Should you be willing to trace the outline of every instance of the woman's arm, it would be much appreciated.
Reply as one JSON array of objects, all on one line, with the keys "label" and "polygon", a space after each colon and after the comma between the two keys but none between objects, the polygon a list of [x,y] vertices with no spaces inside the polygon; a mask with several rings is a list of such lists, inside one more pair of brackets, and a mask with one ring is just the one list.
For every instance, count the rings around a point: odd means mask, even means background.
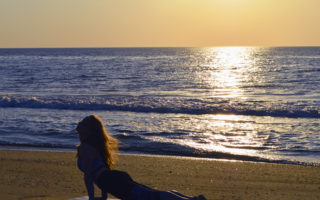
[{"label": "woman's arm", "polygon": [[79,156],[81,163],[81,167],[84,174],[84,180],[87,191],[89,198],[89,200],[94,200],[94,181],[92,175],[91,176],[92,171],[92,167],[93,163],[97,156],[97,153],[95,149],[89,145],[85,144],[81,144],[79,151]]},{"label": "woman's arm", "polygon": [[[85,184],[87,189],[88,197],[89,195],[89,200],[95,200],[94,195],[94,183],[92,177],[93,176],[85,176],[87,175],[84,176]],[[103,190],[101,190],[101,196],[102,196],[101,198],[97,198],[97,199],[102,200],[107,200],[108,194],[108,193]]]},{"label": "woman's arm", "polygon": [[86,175],[85,173],[84,178],[84,180],[86,187],[89,198],[89,200],[94,200],[94,185],[92,176]]},{"label": "woman's arm", "polygon": [[108,193],[103,190],[101,190],[102,199],[101,197],[102,200],[107,200],[108,194]]}]

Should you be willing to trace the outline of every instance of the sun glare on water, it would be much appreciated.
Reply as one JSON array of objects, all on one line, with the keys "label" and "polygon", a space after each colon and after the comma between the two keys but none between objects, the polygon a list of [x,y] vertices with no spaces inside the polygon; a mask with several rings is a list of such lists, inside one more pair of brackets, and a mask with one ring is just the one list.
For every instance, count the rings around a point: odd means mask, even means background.
[{"label": "sun glare on water", "polygon": [[255,125],[251,123],[252,118],[248,116],[230,115],[217,114],[215,115],[210,115],[202,116],[202,119],[198,121],[196,129],[200,130],[201,134],[195,133],[198,138],[202,138],[200,143],[198,140],[193,140],[192,137],[188,140],[181,141],[181,144],[196,148],[200,151],[209,152],[217,152],[238,155],[246,155],[257,156],[258,154],[257,149],[261,148],[266,144],[264,143],[268,140],[268,136],[260,135],[258,133],[259,125]]},{"label": "sun glare on water", "polygon": [[[217,47],[215,48],[209,48],[204,51],[205,57],[202,66],[203,70],[197,77],[203,84],[212,98],[224,99],[234,101],[250,98],[247,88],[255,79],[255,75],[259,67],[257,65],[259,48],[251,47]],[[259,125],[255,126],[251,123],[252,118],[244,116],[230,114],[226,115],[220,114],[211,115],[205,116],[203,120],[199,121],[199,130],[201,130],[204,140],[202,144],[192,140],[184,141],[188,145],[207,151],[222,152],[234,154],[249,155],[256,155],[256,149],[263,146],[267,138],[258,134]]]},{"label": "sun glare on water", "polygon": [[241,87],[244,82],[248,81],[250,73],[253,69],[252,65],[253,65],[255,61],[252,55],[254,48],[246,47],[221,47],[219,48],[211,48],[207,50],[207,57],[209,61],[208,65],[209,69],[206,73],[204,77],[204,81],[212,88],[212,96],[217,97],[241,97],[245,98],[245,95]]}]

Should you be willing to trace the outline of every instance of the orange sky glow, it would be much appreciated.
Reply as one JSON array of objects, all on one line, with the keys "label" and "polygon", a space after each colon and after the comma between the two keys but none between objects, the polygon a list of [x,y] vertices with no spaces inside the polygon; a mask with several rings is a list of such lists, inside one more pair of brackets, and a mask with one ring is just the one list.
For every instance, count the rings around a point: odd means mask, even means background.
[{"label": "orange sky glow", "polygon": [[51,0],[30,0],[26,1],[16,0],[3,1],[0,4],[0,48],[33,47],[172,47],[181,46],[185,47],[232,46],[320,46],[320,11],[320,0],[160,0]]}]

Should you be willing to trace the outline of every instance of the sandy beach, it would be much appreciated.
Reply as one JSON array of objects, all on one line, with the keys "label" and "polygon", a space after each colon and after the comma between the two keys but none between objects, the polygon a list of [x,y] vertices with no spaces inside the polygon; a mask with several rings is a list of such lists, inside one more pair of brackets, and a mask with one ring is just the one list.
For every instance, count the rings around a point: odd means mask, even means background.
[{"label": "sandy beach", "polygon": [[[262,163],[221,161],[202,159],[160,156],[128,155],[120,155],[116,169],[127,171],[136,181],[157,189],[166,190],[176,190],[188,195],[204,194],[209,200],[218,199],[320,199],[320,168],[318,167]],[[0,195],[3,200],[23,199],[34,200],[42,199],[49,200],[55,200],[68,199],[76,197],[85,196],[86,192],[82,179],[82,175],[76,167],[76,162],[75,153],[69,152],[54,152],[32,151],[8,150],[0,150]]]}]

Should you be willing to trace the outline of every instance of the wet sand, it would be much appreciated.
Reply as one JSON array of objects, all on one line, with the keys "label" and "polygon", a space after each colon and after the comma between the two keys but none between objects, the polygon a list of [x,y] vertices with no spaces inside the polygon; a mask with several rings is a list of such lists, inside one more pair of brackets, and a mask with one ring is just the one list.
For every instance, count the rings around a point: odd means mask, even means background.
[{"label": "wet sand", "polygon": [[[161,156],[127,155],[120,155],[116,169],[127,171],[136,181],[156,189],[167,190],[176,190],[184,194],[191,195],[204,194],[208,200],[221,199],[320,199],[320,168],[318,167],[248,162],[236,162]],[[76,197],[85,196],[86,192],[81,173],[76,166],[76,162],[75,153],[67,152],[53,152],[9,150],[0,150],[0,197],[4,200],[24,199],[35,200],[41,199],[48,200],[57,200],[68,199]]]}]

